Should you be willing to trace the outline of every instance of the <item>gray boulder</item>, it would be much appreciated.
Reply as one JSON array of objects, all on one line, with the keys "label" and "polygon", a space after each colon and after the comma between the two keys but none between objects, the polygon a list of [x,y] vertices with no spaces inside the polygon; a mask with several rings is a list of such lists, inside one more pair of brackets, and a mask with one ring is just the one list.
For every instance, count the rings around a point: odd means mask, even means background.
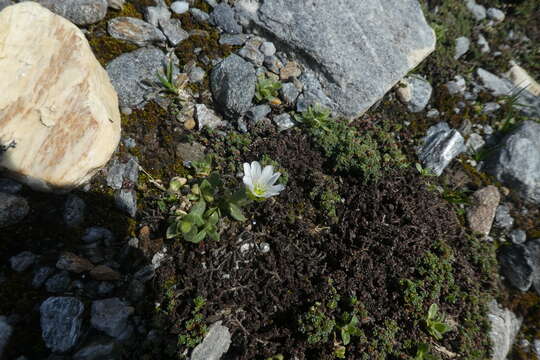
[{"label": "gray boulder", "polygon": [[97,300],[92,303],[91,316],[91,323],[94,328],[103,332],[112,337],[123,340],[132,332],[132,327],[129,322],[129,317],[134,313],[134,308],[129,306],[118,298],[108,298],[110,299]]},{"label": "gray boulder", "polygon": [[487,159],[485,166],[485,171],[495,176],[501,182],[517,191],[523,199],[535,204],[540,204],[540,124],[532,121],[525,121],[510,134],[503,139],[501,144],[489,159]]},{"label": "gray boulder", "polygon": [[0,316],[0,360],[2,357],[2,355],[11,337],[13,330],[11,326],[6,320],[5,316]]},{"label": "gray boulder", "polygon": [[235,54],[229,56],[217,65],[211,72],[211,88],[214,99],[216,102],[219,110],[226,116],[232,118],[240,116],[250,109],[255,92],[255,86],[257,80],[255,70],[251,64]]},{"label": "gray boulder", "polygon": [[40,308],[42,336],[46,346],[54,352],[65,352],[70,350],[77,342],[81,334],[82,320],[82,315],[84,311],[84,306],[82,302],[75,298],[71,297],[50,297],[41,304]]},{"label": "gray boulder", "polygon": [[282,0],[238,1],[236,7],[243,17],[249,20],[250,26],[270,35],[273,42],[285,45],[303,66],[315,73],[322,87],[325,96],[331,99],[332,110],[347,116],[355,116],[364,112],[377,101],[404,76],[435,49],[435,34],[427,23],[417,0],[365,0],[319,1],[313,2]]},{"label": "gray boulder", "polygon": [[517,317],[512,311],[502,308],[494,299],[489,305],[488,319],[491,324],[491,328],[489,334],[493,346],[491,360],[505,360],[514,342],[516,336],[522,324],[522,319]]},{"label": "gray boulder", "polygon": [[445,122],[441,122],[429,128],[426,136],[423,140],[423,145],[420,147],[418,156],[424,167],[430,169],[435,175],[440,176],[444,170],[455,157],[465,151],[465,144],[464,139],[460,133],[454,129],[450,129],[449,125]]},{"label": "gray boulder", "polygon": [[231,343],[231,336],[228,328],[222,325],[220,320],[211,326],[210,327],[207,334],[203,340],[203,342],[196,347],[194,349],[191,356],[191,360],[220,360],[223,354],[227,352]]},{"label": "gray boulder", "polygon": [[0,193],[0,228],[5,227],[16,224],[24,219],[29,212],[29,206],[26,200],[21,196],[4,193]]},{"label": "gray boulder", "polygon": [[156,75],[156,71],[161,70],[165,64],[166,60],[166,55],[160,50],[154,47],[147,47],[123,54],[110,62],[106,67],[108,73],[112,83],[118,94],[120,106],[132,108],[139,107],[143,107],[147,102],[155,97],[155,91],[152,85],[157,85],[159,80]]},{"label": "gray boulder", "polygon": [[502,274],[511,285],[522,291],[526,291],[531,287],[533,279],[533,264],[531,260],[530,253],[526,246],[513,244],[513,245],[503,247],[499,253],[498,257]]},{"label": "gray boulder", "polygon": [[107,11],[108,4],[107,0],[64,0],[60,1],[56,0],[38,0],[39,3],[55,13],[69,20],[77,25],[87,25],[96,23],[105,18]]}]

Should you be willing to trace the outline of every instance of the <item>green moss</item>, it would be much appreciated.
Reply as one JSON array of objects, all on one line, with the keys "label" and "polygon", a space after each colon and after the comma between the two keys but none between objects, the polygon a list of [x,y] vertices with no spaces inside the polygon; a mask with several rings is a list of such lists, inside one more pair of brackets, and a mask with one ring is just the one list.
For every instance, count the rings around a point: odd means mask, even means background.
[{"label": "green moss", "polygon": [[90,36],[89,43],[96,57],[102,66],[104,66],[117,57],[122,54],[136,50],[138,47],[135,45],[128,42],[116,39],[110,36]]}]

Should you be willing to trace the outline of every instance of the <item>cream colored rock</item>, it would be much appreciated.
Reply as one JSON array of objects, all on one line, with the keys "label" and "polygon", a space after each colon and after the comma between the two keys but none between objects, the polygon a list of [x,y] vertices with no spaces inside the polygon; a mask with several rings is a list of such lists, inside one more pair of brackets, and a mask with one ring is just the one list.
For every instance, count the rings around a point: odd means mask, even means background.
[{"label": "cream colored rock", "polygon": [[13,145],[0,155],[0,167],[35,189],[46,191],[66,191],[85,183],[108,161],[118,145],[121,129],[117,95],[106,72],[96,60],[84,35],[75,25],[34,2],[23,2],[3,9],[0,15],[0,146]]},{"label": "cream colored rock", "polygon": [[515,63],[511,62],[511,67],[509,71],[504,75],[509,79],[510,79],[515,86],[521,88],[525,88],[531,93],[536,96],[540,96],[540,84],[527,73],[525,69]]}]

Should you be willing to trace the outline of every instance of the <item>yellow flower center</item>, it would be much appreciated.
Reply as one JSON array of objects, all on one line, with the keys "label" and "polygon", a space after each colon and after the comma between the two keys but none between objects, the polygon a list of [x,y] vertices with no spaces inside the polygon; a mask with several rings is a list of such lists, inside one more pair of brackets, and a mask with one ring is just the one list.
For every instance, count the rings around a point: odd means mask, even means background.
[{"label": "yellow flower center", "polygon": [[266,188],[260,184],[255,184],[254,187],[253,191],[254,195],[259,196],[263,196],[266,192]]}]

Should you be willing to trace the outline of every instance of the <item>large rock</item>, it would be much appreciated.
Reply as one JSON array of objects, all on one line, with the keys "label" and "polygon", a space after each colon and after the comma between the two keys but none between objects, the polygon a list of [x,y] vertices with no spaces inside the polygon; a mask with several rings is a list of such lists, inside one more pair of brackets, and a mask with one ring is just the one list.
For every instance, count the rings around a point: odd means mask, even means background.
[{"label": "large rock", "polygon": [[237,1],[236,6],[243,16],[251,20],[251,25],[273,36],[276,43],[284,44],[303,65],[316,73],[326,96],[331,99],[333,110],[347,116],[353,116],[363,113],[389,90],[404,76],[434,50],[436,41],[434,32],[428,25],[417,0],[347,0],[337,1],[317,0],[313,1],[267,0]]},{"label": "large rock", "polygon": [[123,54],[112,61],[106,66],[107,71],[115,88],[118,93],[120,105],[127,108],[142,107],[155,96],[156,91],[153,86],[158,86],[158,79],[156,73],[158,70],[162,69],[166,62],[166,56],[160,49],[153,47],[147,47]]},{"label": "large rock", "polygon": [[84,306],[82,302],[75,298],[71,297],[50,297],[42,303],[40,307],[42,336],[46,346],[54,352],[65,352],[71,349],[77,342],[81,334],[82,320],[82,315],[84,311]]},{"label": "large rock", "polygon": [[540,204],[540,124],[532,121],[524,121],[519,127],[505,138],[497,149],[490,158],[486,162],[485,170],[489,173],[497,177],[498,180],[517,191],[524,199],[532,203]]},{"label": "large rock", "polygon": [[0,85],[0,145],[12,144],[10,148],[0,155],[0,169],[5,169],[23,182],[38,190],[68,190],[86,182],[108,161],[118,144],[120,137],[120,117],[116,93],[106,73],[94,56],[84,35],[76,26],[34,2],[24,2],[4,9],[0,14],[0,68],[2,72]]},{"label": "large rock", "polygon": [[255,70],[252,65],[237,55],[234,54],[229,56],[215,67],[212,71],[211,76],[211,89],[219,110],[226,116],[232,118],[240,116],[249,110],[252,104],[252,100],[255,94],[255,86],[257,80]]},{"label": "large rock", "polygon": [[64,17],[77,25],[87,25],[96,23],[105,18],[107,12],[108,0],[37,0],[40,4],[46,7],[55,13]]},{"label": "large rock", "polygon": [[512,311],[503,308],[498,305],[494,299],[489,305],[488,319],[492,325],[489,334],[493,346],[491,360],[505,360],[511,348],[522,323],[522,319],[517,317]]}]

